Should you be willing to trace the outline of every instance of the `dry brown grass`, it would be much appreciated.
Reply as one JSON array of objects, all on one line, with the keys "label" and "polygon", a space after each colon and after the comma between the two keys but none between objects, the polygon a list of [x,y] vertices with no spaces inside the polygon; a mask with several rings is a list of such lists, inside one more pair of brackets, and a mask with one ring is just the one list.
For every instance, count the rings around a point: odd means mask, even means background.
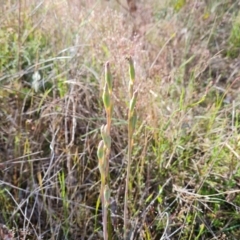
[{"label": "dry brown grass", "polygon": [[[0,51],[2,55],[0,65],[1,90],[0,95],[0,221],[9,227],[0,227],[0,239],[4,233],[10,239],[14,239],[8,229],[14,229],[16,239],[61,239],[102,239],[101,208],[96,212],[100,184],[96,153],[97,146],[100,139],[99,128],[106,121],[100,97],[103,86],[103,67],[106,60],[111,63],[114,85],[114,110],[112,136],[112,151],[110,157],[110,169],[112,196],[111,208],[114,213],[112,220],[115,239],[123,239],[123,200],[126,171],[128,66],[125,57],[131,55],[135,62],[136,74],[136,85],[139,90],[137,105],[139,120],[136,132],[130,181],[129,214],[133,239],[232,239],[237,239],[239,222],[238,215],[240,202],[238,197],[239,175],[239,96],[233,88],[238,82],[238,56],[233,61],[227,54],[234,48],[228,40],[234,12],[237,5],[236,1],[224,1],[207,4],[203,1],[188,1],[182,6],[176,5],[177,1],[159,3],[153,0],[146,2],[139,1],[129,14],[127,1],[48,1],[36,2],[24,0],[18,2],[8,1],[1,5]],[[39,70],[46,82],[51,84],[37,93],[31,87],[31,76]],[[222,36],[221,23],[226,31]],[[221,64],[214,59],[221,59]],[[223,70],[227,63],[227,71]]]}]

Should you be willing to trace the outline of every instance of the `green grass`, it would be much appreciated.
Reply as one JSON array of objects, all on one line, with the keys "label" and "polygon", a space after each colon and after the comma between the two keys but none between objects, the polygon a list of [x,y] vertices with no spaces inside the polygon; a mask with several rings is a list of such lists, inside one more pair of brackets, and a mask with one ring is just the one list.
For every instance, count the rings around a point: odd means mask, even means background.
[{"label": "green grass", "polygon": [[230,35],[228,40],[229,46],[227,53],[228,56],[232,58],[234,58],[238,57],[239,53],[239,50],[238,50],[240,46],[239,43],[240,24],[240,18],[239,11],[233,21],[231,30]]},{"label": "green grass", "polygon": [[[239,193],[240,161],[239,140],[239,100],[236,74],[230,79],[231,73],[220,65],[211,70],[211,58],[223,58],[231,70],[238,58],[239,17],[234,2],[222,0],[196,6],[190,1],[164,1],[160,4],[154,0],[136,5],[139,9],[131,14],[116,1],[79,2],[80,7],[73,1],[45,1],[37,4],[22,0],[17,3],[9,1],[1,5],[0,30],[0,221],[15,238],[38,239],[106,239],[106,230],[110,239],[126,239],[127,234],[134,239],[238,239],[240,221],[239,214],[240,200]],[[107,147],[107,172],[99,172],[97,150],[104,133],[100,126],[108,124],[107,139],[111,138],[111,148]],[[112,114],[102,100],[106,80],[104,66],[106,62],[110,62],[112,79],[111,104],[114,108]],[[129,88],[128,55],[134,60],[135,77],[131,68],[130,75],[138,92],[138,98],[135,104],[129,104],[134,92]],[[138,116],[135,131],[131,131],[130,121],[133,105]]]}]

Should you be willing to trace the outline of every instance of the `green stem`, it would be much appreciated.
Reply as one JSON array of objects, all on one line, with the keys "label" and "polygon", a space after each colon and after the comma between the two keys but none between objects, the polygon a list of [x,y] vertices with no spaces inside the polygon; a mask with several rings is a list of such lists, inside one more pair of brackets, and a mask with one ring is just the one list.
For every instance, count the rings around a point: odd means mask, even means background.
[{"label": "green stem", "polygon": [[127,171],[126,179],[125,192],[124,209],[124,238],[125,240],[127,239],[128,223],[128,191],[129,187],[130,169],[131,165],[132,149],[132,134],[130,120],[130,112],[129,110],[128,127],[128,154]]}]

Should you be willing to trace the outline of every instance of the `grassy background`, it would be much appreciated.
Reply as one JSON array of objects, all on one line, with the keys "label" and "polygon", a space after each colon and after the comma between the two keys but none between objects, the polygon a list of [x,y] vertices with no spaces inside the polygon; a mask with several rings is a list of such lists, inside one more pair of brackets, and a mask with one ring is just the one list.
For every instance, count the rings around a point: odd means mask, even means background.
[{"label": "grassy background", "polygon": [[133,161],[131,168],[129,204],[129,217],[131,224],[131,239],[239,239],[240,235],[240,173],[239,126],[240,122],[239,101],[240,80],[239,69],[240,10],[238,1],[231,0],[199,1],[178,0],[164,1],[137,1],[137,10],[129,7],[133,1],[101,1],[47,0],[43,1],[17,0],[0,1],[0,203],[0,239],[102,239],[101,209],[99,205],[100,177],[96,152],[100,138],[100,127],[106,121],[101,99],[105,62],[110,61],[114,84],[114,107],[110,164],[112,225],[115,239],[123,239],[123,204],[127,159],[127,110],[128,66],[125,57],[131,55],[135,61],[136,81],[139,91],[137,104],[138,124],[134,138]]}]

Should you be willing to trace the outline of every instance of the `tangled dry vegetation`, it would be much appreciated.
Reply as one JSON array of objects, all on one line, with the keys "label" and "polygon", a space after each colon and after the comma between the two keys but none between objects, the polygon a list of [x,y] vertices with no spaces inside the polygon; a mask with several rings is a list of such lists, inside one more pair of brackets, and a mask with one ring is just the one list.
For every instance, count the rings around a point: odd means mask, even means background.
[{"label": "tangled dry vegetation", "polygon": [[102,211],[99,205],[100,177],[96,153],[100,138],[100,127],[106,120],[101,98],[102,94],[105,62],[110,61],[113,77],[113,92],[114,109],[111,134],[112,144],[110,156],[111,216],[113,239],[123,239],[123,208],[127,158],[127,117],[128,65],[125,58],[130,55],[134,59],[136,72],[136,85],[139,89],[137,107],[138,122],[134,137],[133,156],[130,175],[128,215],[130,226],[129,239],[239,239],[240,235],[240,170],[239,129],[240,83],[239,64],[240,10],[238,0],[200,1],[181,0],[161,1],[150,0],[146,1],[32,1],[28,0],[12,1],[1,2],[0,29],[0,227],[0,239],[102,239]]}]

